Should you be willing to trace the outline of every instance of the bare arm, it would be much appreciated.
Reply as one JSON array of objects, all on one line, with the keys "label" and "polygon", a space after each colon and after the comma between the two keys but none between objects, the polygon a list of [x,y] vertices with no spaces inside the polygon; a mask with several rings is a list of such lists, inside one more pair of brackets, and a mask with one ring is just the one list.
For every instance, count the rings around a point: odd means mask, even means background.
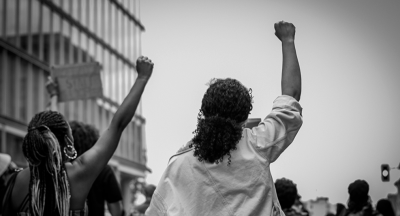
[{"label": "bare arm", "polygon": [[147,83],[151,76],[153,69],[153,63],[146,57],[139,57],[137,61],[137,67],[138,77],[135,82],[129,93],[115,114],[109,126],[93,147],[75,160],[72,164],[74,172],[76,172],[74,176],[79,180],[81,188],[82,187],[90,186],[107,163],[114,153],[118,145],[122,133],[133,117],[140,100],[142,94]]},{"label": "bare arm", "polygon": [[295,34],[295,27],[292,23],[282,22],[275,23],[274,28],[275,26],[275,35],[281,40],[282,44],[283,61],[282,72],[282,78],[281,82],[282,92],[283,95],[288,95],[294,97],[298,101],[300,100],[301,92],[301,75],[300,68],[297,56],[294,42]]},{"label": "bare arm", "polygon": [[50,110],[54,111],[58,111],[58,87],[57,85],[49,75],[46,85],[47,92],[50,94]]},{"label": "bare arm", "polygon": [[122,214],[122,201],[117,201],[119,202],[109,203],[107,202],[108,209],[112,216],[121,216]]}]

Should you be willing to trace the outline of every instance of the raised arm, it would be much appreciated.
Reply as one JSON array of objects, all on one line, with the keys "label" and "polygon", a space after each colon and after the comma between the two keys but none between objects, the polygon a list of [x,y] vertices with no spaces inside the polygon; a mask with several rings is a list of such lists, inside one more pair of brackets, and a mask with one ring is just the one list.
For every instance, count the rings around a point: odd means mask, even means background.
[{"label": "raised arm", "polygon": [[301,77],[300,68],[297,56],[294,42],[295,36],[295,26],[291,23],[289,23],[282,21],[274,24],[275,31],[275,35],[279,38],[282,43],[283,62],[282,71],[282,78],[281,82],[282,94],[291,96],[298,101],[300,100],[301,92]]},{"label": "raised arm", "polygon": [[49,75],[48,80],[46,83],[46,87],[48,94],[49,92],[50,98],[50,104],[49,109],[53,111],[58,111],[58,87],[57,85]]},{"label": "raised arm", "polygon": [[137,61],[136,70],[137,68],[138,76],[134,84],[129,93],[115,114],[108,128],[101,136],[95,145],[75,160],[72,164],[76,173],[77,177],[90,186],[100,172],[111,158],[118,145],[122,132],[134,116],[137,107],[140,101],[141,96],[147,83],[151,76],[153,69],[153,63],[146,57],[139,57]]}]

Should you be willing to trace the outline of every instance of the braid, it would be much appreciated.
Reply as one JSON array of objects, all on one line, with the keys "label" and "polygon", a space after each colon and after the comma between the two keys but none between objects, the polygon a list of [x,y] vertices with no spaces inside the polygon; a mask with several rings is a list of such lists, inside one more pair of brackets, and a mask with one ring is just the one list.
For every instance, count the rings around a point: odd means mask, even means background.
[{"label": "braid", "polygon": [[64,144],[64,138],[68,129],[68,125],[60,113],[51,111],[45,111],[35,115],[28,126],[28,132],[23,141],[23,152],[29,164],[30,172],[29,194],[30,204],[29,211],[33,216],[46,215],[67,216],[69,209],[69,199],[70,195],[68,181],[63,161],[62,148],[60,144]]}]

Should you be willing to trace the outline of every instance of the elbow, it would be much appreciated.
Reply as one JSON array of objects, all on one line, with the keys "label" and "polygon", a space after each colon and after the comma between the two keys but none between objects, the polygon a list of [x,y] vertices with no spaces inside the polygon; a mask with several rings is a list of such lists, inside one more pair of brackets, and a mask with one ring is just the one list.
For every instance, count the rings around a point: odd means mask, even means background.
[{"label": "elbow", "polygon": [[301,90],[293,89],[289,89],[287,90],[282,92],[283,95],[287,95],[292,97],[298,101],[300,101],[301,94]]},{"label": "elbow", "polygon": [[292,96],[294,98],[299,102],[300,101],[301,93],[302,92],[299,92],[297,93]]}]

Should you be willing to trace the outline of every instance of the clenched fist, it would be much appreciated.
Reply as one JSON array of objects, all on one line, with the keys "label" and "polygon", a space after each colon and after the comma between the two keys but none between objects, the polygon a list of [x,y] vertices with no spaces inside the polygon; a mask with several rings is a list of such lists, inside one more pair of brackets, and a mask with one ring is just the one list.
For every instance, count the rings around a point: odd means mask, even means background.
[{"label": "clenched fist", "polygon": [[49,75],[48,80],[46,83],[46,87],[47,91],[50,95],[51,97],[54,96],[58,95],[58,86],[53,80]]},{"label": "clenched fist", "polygon": [[274,24],[275,31],[275,35],[283,42],[294,42],[295,34],[295,26],[291,23],[281,21],[279,22]]},{"label": "clenched fist", "polygon": [[136,65],[136,69],[138,73],[138,77],[149,79],[151,76],[153,71],[154,63],[148,58],[144,56],[140,56],[137,60]]}]

